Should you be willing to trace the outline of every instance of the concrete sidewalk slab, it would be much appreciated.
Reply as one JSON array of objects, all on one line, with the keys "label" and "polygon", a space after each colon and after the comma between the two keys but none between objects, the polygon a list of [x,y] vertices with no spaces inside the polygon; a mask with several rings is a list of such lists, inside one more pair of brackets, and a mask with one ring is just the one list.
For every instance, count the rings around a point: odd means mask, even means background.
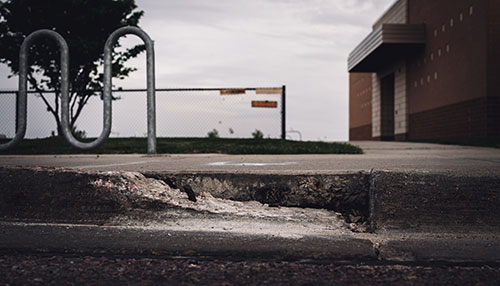
[{"label": "concrete sidewalk slab", "polygon": [[170,155],[166,154],[151,156],[137,154],[125,155],[9,155],[0,156],[0,166],[33,166],[56,167],[105,171],[114,170],[149,172],[210,172],[233,173],[278,174],[334,174],[350,172],[369,172],[373,170],[430,172],[435,173],[450,173],[463,176],[474,175],[500,174],[500,149],[443,145],[420,143],[384,142],[351,142],[360,146],[365,150],[365,154],[359,155],[242,155],[198,154]]}]

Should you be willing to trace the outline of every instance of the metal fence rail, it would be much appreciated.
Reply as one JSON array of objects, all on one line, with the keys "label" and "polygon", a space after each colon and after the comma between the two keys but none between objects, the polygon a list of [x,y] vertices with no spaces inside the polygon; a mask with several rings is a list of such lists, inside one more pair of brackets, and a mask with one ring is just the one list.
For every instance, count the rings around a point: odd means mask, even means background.
[{"label": "metal fence rail", "polygon": [[[260,88],[249,87],[243,88],[164,88],[156,89],[156,121],[157,137],[206,137],[208,133],[215,129],[220,137],[231,138],[249,138],[256,129],[261,131],[265,137],[276,138],[284,138],[286,125],[285,86],[280,87]],[[113,98],[119,98],[113,102],[111,137],[145,137],[147,121],[146,106],[146,89],[118,89],[112,91]],[[57,128],[56,122],[52,115],[47,111],[44,103],[36,91],[28,91],[28,114],[26,138],[42,138],[51,136],[56,134]],[[99,136],[103,124],[101,90],[95,90],[95,95],[89,102],[76,122],[76,128],[85,132],[87,137],[92,138]],[[16,99],[16,90],[0,91],[0,137],[12,138],[15,133],[16,119],[15,113]],[[54,102],[54,92],[44,90],[44,95],[50,102]],[[252,103],[264,104],[268,102],[277,107],[252,107]]]}]

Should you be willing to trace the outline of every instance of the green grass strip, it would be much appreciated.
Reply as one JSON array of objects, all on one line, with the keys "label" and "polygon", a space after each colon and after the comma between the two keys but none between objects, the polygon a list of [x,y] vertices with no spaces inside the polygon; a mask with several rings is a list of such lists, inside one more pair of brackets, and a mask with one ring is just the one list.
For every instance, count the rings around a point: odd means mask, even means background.
[{"label": "green grass strip", "polygon": [[[309,141],[297,141],[274,139],[233,139],[215,138],[211,139],[207,138],[157,138],[157,153],[173,154],[178,153],[190,154],[197,153],[247,154],[363,154],[362,148],[346,143],[333,143]],[[48,154],[121,154],[146,153],[147,149],[147,138],[110,138],[100,147],[94,150],[84,151],[74,148],[61,137],[52,137],[43,139],[28,139],[24,140],[17,146],[11,150],[4,151],[0,151],[0,155],[13,154],[23,154],[27,155]],[[7,142],[7,140],[0,140],[1,144]]]}]

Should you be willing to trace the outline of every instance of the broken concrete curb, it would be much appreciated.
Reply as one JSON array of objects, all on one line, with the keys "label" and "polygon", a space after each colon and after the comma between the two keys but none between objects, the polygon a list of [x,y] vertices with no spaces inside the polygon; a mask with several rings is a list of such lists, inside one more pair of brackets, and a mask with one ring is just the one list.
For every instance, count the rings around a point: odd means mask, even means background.
[{"label": "broken concrete curb", "polygon": [[368,192],[370,184],[369,174],[361,172],[330,175],[279,175],[269,174],[265,175],[257,174],[235,173],[182,173],[148,172],[143,174],[150,178],[155,178],[166,182],[170,187],[177,188],[184,185],[190,185],[196,194],[209,191],[213,197],[239,201],[256,201],[273,206],[316,208],[331,210],[342,214],[348,223],[364,223],[369,217],[369,201]]},{"label": "broken concrete curb", "polygon": [[316,225],[321,225],[325,231],[343,229],[347,231],[347,227],[339,215],[334,212],[322,209],[311,209],[288,207],[269,207],[269,205],[254,201],[243,202],[214,197],[208,192],[199,192],[196,202],[192,201],[186,193],[170,187],[163,181],[146,177],[136,172],[108,172],[84,171],[48,168],[0,168],[0,185],[6,189],[0,195],[0,215],[5,220],[42,222],[128,225],[132,221],[136,224],[153,223],[165,225],[166,220],[191,218],[196,215],[201,219],[208,220],[210,215],[243,221],[248,218],[265,221],[269,220],[287,223],[293,222],[307,224],[316,229]]},{"label": "broken concrete curb", "polygon": [[500,231],[500,179],[500,175],[489,175],[462,177],[451,174],[437,174],[425,172],[399,172],[373,171],[371,177],[370,196],[371,212],[370,217],[373,230],[403,230],[417,232],[460,232],[483,231],[487,232]]},{"label": "broken concrete curb", "polygon": [[[0,192],[0,217],[39,221],[90,223],[106,223],[119,214],[125,214],[137,209],[147,210],[188,209],[199,212],[224,213],[237,213],[246,204],[244,214],[259,218],[260,212],[267,212],[270,217],[293,217],[298,212],[284,213],[290,208],[262,208],[261,204],[278,207],[312,207],[326,209],[343,216],[347,223],[355,222],[350,229],[359,230],[368,219],[374,231],[403,230],[415,232],[468,232],[472,231],[495,232],[500,230],[500,207],[500,176],[490,175],[461,177],[450,174],[437,174],[426,172],[405,172],[375,171],[364,173],[329,175],[270,175],[218,173],[146,173],[147,178],[136,172],[104,172],[32,167],[18,168],[0,168],[0,185],[4,191]],[[192,202],[185,193],[176,188],[188,184],[197,196],[204,199],[199,202]],[[260,201],[252,205],[251,201]],[[238,201],[249,201],[244,204]]]},{"label": "broken concrete curb", "polygon": [[[413,262],[418,261],[499,261],[498,224],[493,218],[498,215],[498,179],[494,176],[466,177],[467,179],[445,174],[415,173],[374,171],[370,174],[355,174],[295,176],[232,174],[163,174],[152,179],[136,172],[103,172],[33,167],[29,168],[0,168],[0,214],[4,222],[0,222],[0,251],[14,251],[121,253],[142,253],[172,255],[228,255],[240,257],[276,257],[367,261],[372,260]],[[349,231],[346,225],[334,211],[280,206],[301,200],[300,195],[307,194],[314,197],[314,190],[318,190],[317,198],[326,202],[325,197],[346,198],[345,194],[369,194],[372,223],[377,227],[375,233],[356,234]],[[274,207],[255,201],[235,201],[224,198],[251,199],[274,190],[281,191]],[[176,188],[177,184],[189,184],[196,194],[197,202],[189,200],[188,195]],[[407,232],[402,236],[395,235],[394,231]],[[467,213],[468,208],[475,209],[476,213]],[[482,235],[473,235],[480,230]]]},{"label": "broken concrete curb", "polygon": [[103,172],[87,171],[83,172],[69,169],[41,168],[0,168],[0,185],[3,189],[0,195],[0,216],[13,219],[29,219],[37,221],[82,222],[96,223],[104,221],[118,214],[123,213],[132,208],[159,209],[178,206],[181,198],[180,190],[173,190],[160,181],[146,178],[139,173],[131,172]]}]

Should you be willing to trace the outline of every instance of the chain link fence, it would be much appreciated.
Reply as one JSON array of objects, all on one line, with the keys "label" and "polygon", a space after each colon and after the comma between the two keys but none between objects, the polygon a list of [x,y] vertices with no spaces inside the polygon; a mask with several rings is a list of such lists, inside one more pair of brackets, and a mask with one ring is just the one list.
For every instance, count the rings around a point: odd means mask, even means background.
[{"label": "chain link fence", "polygon": [[[284,138],[285,132],[285,86],[272,88],[203,88],[181,89],[156,89],[156,115],[157,137],[207,137],[209,132],[223,138],[249,138],[257,130],[261,131],[265,138]],[[147,137],[146,93],[145,89],[113,90],[112,115],[112,131],[110,137]],[[55,118],[47,109],[46,105],[38,92],[30,91],[28,95],[27,130],[25,138],[42,138],[57,135],[57,126]],[[97,137],[101,133],[103,112],[102,102],[99,91],[89,101],[75,123],[76,129],[82,131],[87,138]],[[0,91],[0,138],[13,138],[16,128],[16,91]],[[54,92],[42,92],[48,103],[54,105],[55,96]]]}]

